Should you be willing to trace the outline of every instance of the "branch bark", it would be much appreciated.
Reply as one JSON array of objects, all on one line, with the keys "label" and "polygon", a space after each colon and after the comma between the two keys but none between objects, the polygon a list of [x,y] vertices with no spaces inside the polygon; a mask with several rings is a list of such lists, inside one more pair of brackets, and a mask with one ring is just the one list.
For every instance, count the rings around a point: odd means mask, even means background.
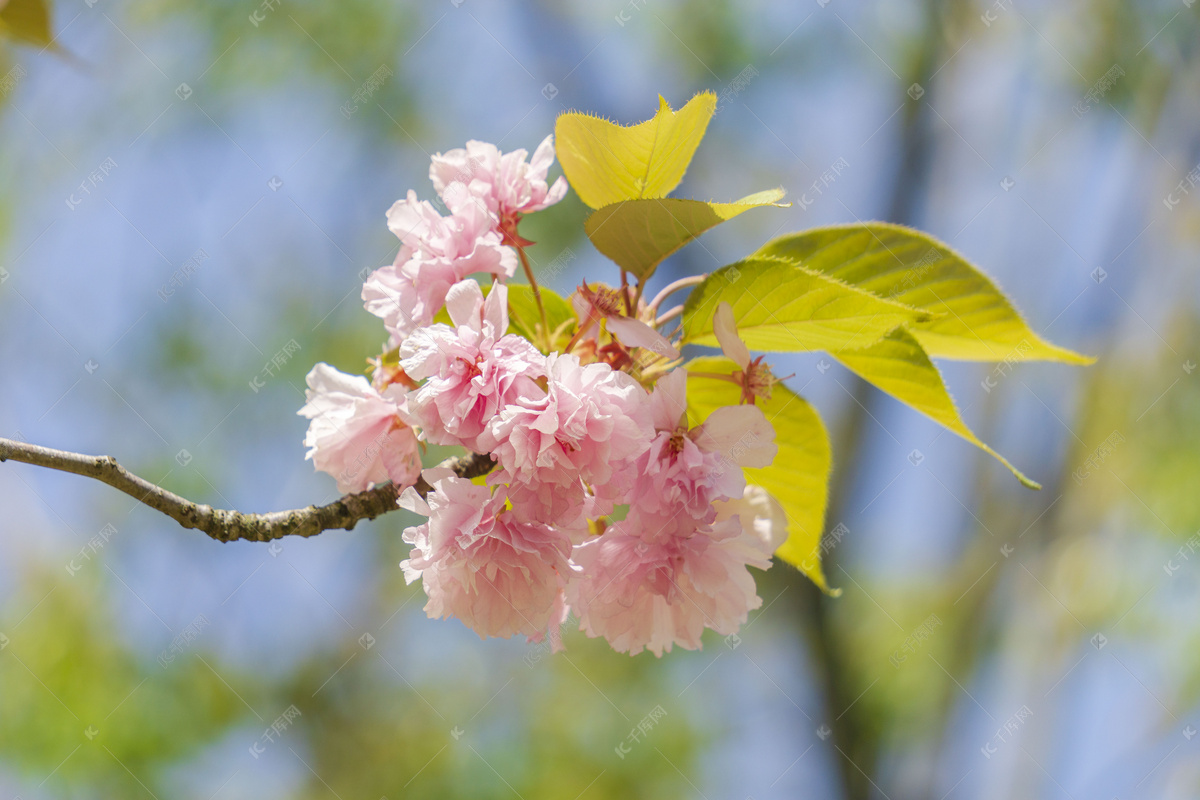
[{"label": "branch bark", "polygon": [[[0,462],[12,460],[92,478],[109,485],[173,519],[185,528],[200,530],[212,538],[224,542],[241,540],[265,542],[291,535],[309,537],[331,529],[351,530],[362,519],[372,519],[398,508],[397,499],[403,488],[389,483],[358,493],[346,495],[327,505],[258,514],[219,509],[190,501],[128,471],[111,456],[92,456],[33,445],[0,437]],[[489,454],[472,453],[443,463],[462,478],[474,478],[488,473],[495,465]],[[417,491],[424,497],[432,488],[421,477],[416,484]]]}]

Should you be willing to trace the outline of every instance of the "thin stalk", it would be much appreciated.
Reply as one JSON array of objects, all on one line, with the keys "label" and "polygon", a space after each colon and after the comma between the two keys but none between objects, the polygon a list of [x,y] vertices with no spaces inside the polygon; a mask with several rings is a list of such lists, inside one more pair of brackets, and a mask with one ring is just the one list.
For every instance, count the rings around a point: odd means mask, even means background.
[{"label": "thin stalk", "polygon": [[696,285],[702,282],[707,278],[707,274],[702,274],[677,280],[669,284],[650,302],[649,307],[657,310],[660,305],[667,297],[675,292],[688,287]]},{"label": "thin stalk", "polygon": [[678,305],[664,313],[663,316],[656,318],[655,323],[655,327],[662,325],[675,318],[681,316],[683,309],[683,305]]},{"label": "thin stalk", "polygon": [[518,244],[517,249],[522,267],[529,283],[537,305],[541,319],[543,344],[548,351],[551,346],[550,338],[551,334],[546,313],[538,285],[523,246]]}]

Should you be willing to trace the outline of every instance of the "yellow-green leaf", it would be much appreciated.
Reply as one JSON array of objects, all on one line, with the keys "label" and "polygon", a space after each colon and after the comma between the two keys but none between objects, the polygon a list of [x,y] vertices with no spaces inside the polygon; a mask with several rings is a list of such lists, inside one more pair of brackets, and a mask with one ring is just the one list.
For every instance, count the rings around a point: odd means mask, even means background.
[{"label": "yellow-green leaf", "polygon": [[647,198],[624,201],[603,207],[591,214],[584,226],[595,248],[642,281],[649,279],[661,261],[709,229],[750,209],[770,205],[779,206],[784,193],[783,189],[773,189],[754,194],[733,202],[720,203],[678,198]]},{"label": "yellow-green leaf", "polygon": [[819,273],[803,269],[782,259],[755,257],[717,270],[693,290],[684,306],[683,319],[683,340],[685,344],[718,345],[713,329],[713,319],[718,303],[729,302],[742,337],[750,349],[764,351],[838,350],[865,346],[874,342],[899,325],[928,319],[929,313],[880,297]]},{"label": "yellow-green leaf", "polygon": [[42,47],[49,46],[53,40],[51,30],[49,9],[45,0],[10,0],[0,3],[0,30],[12,37]]},{"label": "yellow-green leaf", "polygon": [[[765,468],[744,470],[748,482],[762,487],[778,501],[786,513],[788,522],[787,539],[775,553],[779,558],[800,569],[823,590],[829,592],[821,562],[821,538],[824,526],[831,458],[829,438],[817,411],[803,399],[781,384],[775,384],[771,399],[758,403],[775,428],[778,453],[772,465]],[[688,386],[689,425],[699,425],[715,408],[739,403],[739,388],[732,383],[689,375]],[[689,362],[688,369],[700,373],[731,373],[736,367],[732,361],[718,357],[702,357]]]},{"label": "yellow-green leaf", "polygon": [[[524,284],[508,284],[508,310],[511,330],[540,346],[545,340],[541,334],[541,319],[533,293],[529,286]],[[540,293],[550,329],[548,334],[553,335],[563,324],[576,319],[574,311],[566,300],[553,291],[545,287],[539,287]]]},{"label": "yellow-green leaf", "polygon": [[929,417],[996,458],[1014,474],[1020,482],[1030,488],[1041,489],[1041,485],[1027,477],[1003,457],[979,439],[963,422],[938,370],[918,340],[906,329],[897,329],[878,342],[865,348],[832,353],[843,365],[867,381]]},{"label": "yellow-green leaf", "polygon": [[782,257],[885,298],[936,313],[934,318],[909,327],[930,356],[966,360],[995,361],[1052,360],[1086,365],[1095,360],[1047,342],[1034,333],[995,283],[948,245],[927,234],[893,223],[870,222],[820,228],[783,236],[765,244],[755,255]]},{"label": "yellow-green leaf", "polygon": [[557,157],[571,185],[584,203],[595,209],[629,199],[664,197],[679,184],[715,110],[717,96],[710,91],[697,94],[680,111],[672,111],[666,100],[660,97],[660,108],[652,119],[633,126],[624,126],[580,112],[568,112],[558,117],[555,128],[555,142]]}]

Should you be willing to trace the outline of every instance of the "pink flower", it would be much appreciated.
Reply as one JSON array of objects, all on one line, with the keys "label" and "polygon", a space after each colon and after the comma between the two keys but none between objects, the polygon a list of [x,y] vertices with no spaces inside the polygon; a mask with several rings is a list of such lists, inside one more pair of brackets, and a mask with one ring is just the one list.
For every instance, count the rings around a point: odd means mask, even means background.
[{"label": "pink flower", "polygon": [[787,516],[781,505],[763,487],[747,484],[742,498],[719,502],[715,504],[718,522],[734,517],[739,520],[748,541],[757,544],[767,556],[771,555],[786,541],[788,533]]},{"label": "pink flower", "polygon": [[405,530],[403,539],[414,546],[409,558],[401,563],[408,584],[420,577],[429,600],[424,609],[430,618],[456,617],[482,637],[507,637],[520,633],[539,641],[551,625],[558,626],[564,617],[563,587],[572,573],[569,539],[549,525],[517,521],[505,507],[505,495],[499,491],[493,496],[488,488],[457,477],[447,477],[434,483],[434,489],[425,501],[411,488],[402,495],[400,505],[429,518],[425,524]]},{"label": "pink flower", "polygon": [[689,430],[686,423],[686,371],[677,369],[659,379],[650,401],[654,425],[659,432],[647,452],[640,457],[636,467],[637,479],[628,498],[630,509],[626,529],[650,542],[687,534],[713,522],[716,517],[715,501],[741,498],[745,485],[742,467],[763,467],[769,465],[775,456],[774,431],[760,409],[753,406],[730,406],[716,409],[701,426]]},{"label": "pink flower", "polygon": [[596,327],[600,320],[606,320],[606,330],[627,347],[638,347],[650,350],[666,358],[673,360],[681,357],[680,353],[669,340],[647,323],[633,316],[626,316],[625,303],[620,290],[600,285],[593,289],[585,282],[570,298],[580,322],[579,329],[585,331]]},{"label": "pink flower", "polygon": [[600,362],[582,366],[577,356],[554,353],[547,358],[548,389],[539,398],[524,397],[503,409],[479,442],[498,459],[509,479],[526,484],[548,484],[571,488],[581,480],[595,487],[605,486],[630,465],[648,447],[652,434],[647,393],[633,378]]},{"label": "pink flower", "polygon": [[515,273],[517,262],[516,252],[501,243],[501,235],[494,230],[495,220],[487,210],[474,204],[465,206],[450,216],[443,218],[429,202],[418,200],[411,190],[406,199],[396,202],[388,212],[388,226],[403,242],[393,264],[376,270],[364,283],[362,298],[367,311],[383,319],[387,328],[398,343],[418,327],[430,324],[443,306],[450,287],[472,274],[481,272],[509,278]]},{"label": "pink flower", "polygon": [[479,283],[469,278],[451,287],[445,301],[455,328],[440,323],[418,329],[404,341],[399,351],[400,365],[409,378],[426,383],[408,395],[405,408],[412,422],[420,426],[424,440],[443,445],[462,445],[474,451],[483,451],[477,440],[490,421],[518,397],[543,394],[534,380],[545,376],[545,357],[530,342],[515,334],[503,335],[508,326],[506,286],[496,283],[485,302]]},{"label": "pink flower", "polygon": [[415,432],[398,417],[398,403],[403,399],[403,388],[391,386],[381,395],[363,377],[344,374],[324,363],[318,363],[307,376],[306,405],[297,413],[311,420],[305,441],[309,449],[306,458],[312,459],[316,468],[335,477],[340,492],[348,493],[364,491],[372,485],[390,480],[398,485],[412,484],[418,477],[421,466]]},{"label": "pink flower", "polygon": [[633,655],[647,648],[658,656],[677,645],[686,649],[700,649],[703,629],[707,627],[723,635],[734,634],[747,619],[749,611],[762,605],[747,565],[768,569],[771,559],[745,537],[735,519],[687,536],[672,537],[653,543],[626,532],[624,521],[573,549],[573,559],[582,569],[582,574],[567,586],[567,599],[589,637],[604,636],[615,650]]},{"label": "pink flower", "polygon": [[456,211],[468,205],[480,204],[498,218],[501,230],[514,236],[519,215],[537,211],[559,202],[565,195],[568,187],[565,177],[559,177],[552,186],[547,186],[547,173],[554,160],[553,136],[547,136],[535,151],[532,158],[526,163],[527,150],[520,149],[504,154],[493,144],[472,140],[465,147],[432,156],[430,178],[435,189],[450,208]]},{"label": "pink flower", "polygon": [[754,404],[756,396],[770,400],[772,387],[776,381],[768,365],[764,363],[764,355],[752,360],[748,348],[738,333],[731,306],[726,302],[721,302],[717,307],[714,318],[714,332],[725,355],[737,364],[739,369],[733,373],[733,379],[742,387],[742,402]]}]

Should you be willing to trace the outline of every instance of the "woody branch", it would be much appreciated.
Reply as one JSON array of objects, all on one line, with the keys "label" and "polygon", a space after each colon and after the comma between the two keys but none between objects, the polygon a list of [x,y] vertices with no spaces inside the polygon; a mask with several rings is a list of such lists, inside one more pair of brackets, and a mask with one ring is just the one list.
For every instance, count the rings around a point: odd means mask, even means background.
[{"label": "woody branch", "polygon": [[[329,504],[260,514],[218,509],[188,500],[128,471],[111,456],[94,456],[53,449],[0,438],[0,462],[11,460],[92,478],[109,485],[173,519],[185,528],[200,530],[212,538],[224,542],[241,540],[265,542],[291,535],[309,537],[331,529],[352,529],[362,519],[372,519],[398,508],[397,499],[403,488],[387,483],[362,492],[346,495]],[[495,465],[489,455],[473,453],[444,462],[460,477],[469,479],[486,474]],[[420,478],[415,488],[423,497],[432,488]]]}]

